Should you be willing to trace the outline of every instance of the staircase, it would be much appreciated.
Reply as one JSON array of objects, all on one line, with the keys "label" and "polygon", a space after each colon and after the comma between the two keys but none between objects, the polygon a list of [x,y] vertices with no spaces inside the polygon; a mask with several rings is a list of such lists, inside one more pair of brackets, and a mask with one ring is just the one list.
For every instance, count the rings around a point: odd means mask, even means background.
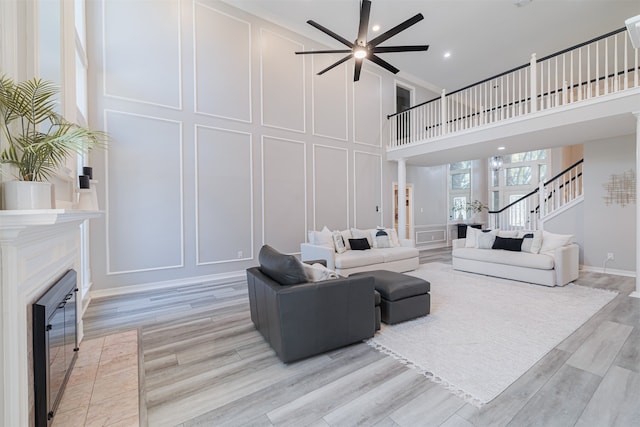
[{"label": "staircase", "polygon": [[544,222],[549,218],[583,200],[583,158],[545,183],[541,182],[538,188],[512,203],[497,211],[488,211],[489,227],[493,229],[498,228],[505,230],[534,230],[543,229]]}]

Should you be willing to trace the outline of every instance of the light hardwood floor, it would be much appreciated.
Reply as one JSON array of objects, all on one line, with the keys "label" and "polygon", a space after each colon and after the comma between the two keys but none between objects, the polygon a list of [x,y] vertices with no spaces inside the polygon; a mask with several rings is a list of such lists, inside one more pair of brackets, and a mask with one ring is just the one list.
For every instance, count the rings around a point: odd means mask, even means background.
[{"label": "light hardwood floor", "polygon": [[[210,283],[168,290],[92,300],[84,319],[86,339],[139,327],[141,347],[141,422],[150,426],[349,426],[353,425],[384,426],[640,426],[640,300],[626,296],[634,289],[636,279],[581,271],[577,284],[613,290],[621,293],[493,401],[479,409],[472,406],[393,359],[362,343],[288,365],[282,364],[251,323],[245,281]],[[421,262],[451,262],[450,249],[421,251]]]}]

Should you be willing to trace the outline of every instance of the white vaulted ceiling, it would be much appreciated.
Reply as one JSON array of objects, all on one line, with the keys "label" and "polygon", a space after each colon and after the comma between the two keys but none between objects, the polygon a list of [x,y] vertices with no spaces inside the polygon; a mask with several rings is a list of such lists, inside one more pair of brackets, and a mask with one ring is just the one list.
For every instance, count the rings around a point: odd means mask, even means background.
[{"label": "white vaulted ceiling", "polygon": [[[515,0],[372,0],[370,25],[379,24],[381,33],[418,13],[422,13],[426,19],[388,40],[382,45],[429,44],[431,49],[426,52],[382,54],[381,57],[401,70],[401,75],[408,76],[434,90],[443,89],[451,91],[529,62],[531,53],[536,53],[539,58],[623,27],[625,19],[640,14],[640,0],[535,0],[521,7],[514,4]],[[356,0],[225,0],[230,4],[309,37],[332,48],[344,48],[341,44],[307,24],[307,20],[312,19],[349,40],[355,40],[358,26],[360,1]],[[446,51],[452,52],[449,59],[442,57]],[[338,54],[336,60],[344,55]]]}]

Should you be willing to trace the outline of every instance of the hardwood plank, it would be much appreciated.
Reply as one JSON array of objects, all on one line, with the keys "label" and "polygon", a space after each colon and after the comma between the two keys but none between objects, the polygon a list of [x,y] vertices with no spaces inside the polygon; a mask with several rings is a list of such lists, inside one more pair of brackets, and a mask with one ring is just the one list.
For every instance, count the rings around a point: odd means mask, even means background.
[{"label": "hardwood plank", "polygon": [[620,367],[625,368],[640,373],[640,327],[635,327],[629,336],[615,359],[614,364]]},{"label": "hardwood plank", "polygon": [[630,326],[609,321],[605,321],[598,326],[593,334],[589,336],[573,355],[568,359],[567,364],[603,377],[614,360],[633,328]]},{"label": "hardwood plank", "polygon": [[454,395],[442,387],[438,387],[432,383],[433,386],[393,412],[388,416],[399,425],[405,427],[409,427],[419,425],[440,425],[450,418],[465,404],[464,400]]},{"label": "hardwood plank", "polygon": [[640,374],[614,365],[607,373],[577,423],[575,427],[608,426],[640,426]]},{"label": "hardwood plank", "polygon": [[549,353],[495,399],[478,409],[470,405],[463,407],[458,414],[477,426],[497,427],[507,425],[512,419],[524,406],[549,380],[563,366],[570,354],[561,350],[553,349]]},{"label": "hardwood plank", "polygon": [[443,423],[439,426],[442,427],[474,427],[474,424],[473,424],[467,420],[460,416],[456,414],[454,414],[448,419]]},{"label": "hardwood plank", "polygon": [[361,395],[357,398],[327,413],[323,418],[329,425],[336,426],[361,425],[373,425],[383,420],[387,414],[399,407],[403,401],[413,398],[434,385],[419,372],[412,369],[407,369],[399,374],[388,379],[384,383]]},{"label": "hardwood plank", "polygon": [[559,427],[572,426],[580,416],[600,382],[601,377],[565,364],[549,381],[539,392],[535,394],[507,425],[515,427],[530,427],[534,426],[547,427]]}]

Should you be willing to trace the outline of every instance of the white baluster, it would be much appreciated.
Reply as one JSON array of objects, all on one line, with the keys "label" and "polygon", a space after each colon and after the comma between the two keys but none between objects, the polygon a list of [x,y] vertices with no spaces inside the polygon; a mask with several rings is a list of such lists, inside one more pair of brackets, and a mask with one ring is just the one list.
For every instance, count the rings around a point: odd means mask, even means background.
[{"label": "white baluster", "polygon": [[[613,85],[614,83],[613,91],[616,92],[619,90],[619,86],[618,65],[618,35],[617,33],[614,37],[614,80]],[[626,39],[626,34],[623,34],[625,37]]]},{"label": "white baluster", "polygon": [[582,66],[581,67],[582,61],[582,48],[579,48],[578,51],[578,83],[577,81],[578,87],[578,101],[581,101],[583,97],[582,96]]},{"label": "white baluster", "polygon": [[537,112],[537,72],[536,68],[537,64],[536,59],[536,55],[535,53],[531,55],[530,64],[530,112]]},{"label": "white baluster", "polygon": [[596,51],[595,56],[596,54],[596,64],[595,68],[596,74],[595,76],[596,92],[595,96],[600,96],[600,92],[601,92],[600,88],[599,75],[599,61],[600,57],[599,52],[599,47],[600,43],[596,41],[595,45]]},{"label": "white baluster", "polygon": [[604,93],[607,94],[609,93],[609,81],[608,74],[609,76],[608,59],[608,39],[604,39],[605,51],[604,57],[605,59],[605,71],[604,78],[605,76],[604,85]]},{"label": "white baluster", "polygon": [[441,96],[441,129],[440,134],[443,135],[448,133],[447,130],[447,100],[445,92],[445,89],[442,89]]},{"label": "white baluster", "polygon": [[590,49],[589,45],[586,46],[587,54],[587,82],[586,80],[587,88],[587,99],[591,98],[592,96],[592,85],[590,77],[590,61],[590,53],[591,49]]}]

